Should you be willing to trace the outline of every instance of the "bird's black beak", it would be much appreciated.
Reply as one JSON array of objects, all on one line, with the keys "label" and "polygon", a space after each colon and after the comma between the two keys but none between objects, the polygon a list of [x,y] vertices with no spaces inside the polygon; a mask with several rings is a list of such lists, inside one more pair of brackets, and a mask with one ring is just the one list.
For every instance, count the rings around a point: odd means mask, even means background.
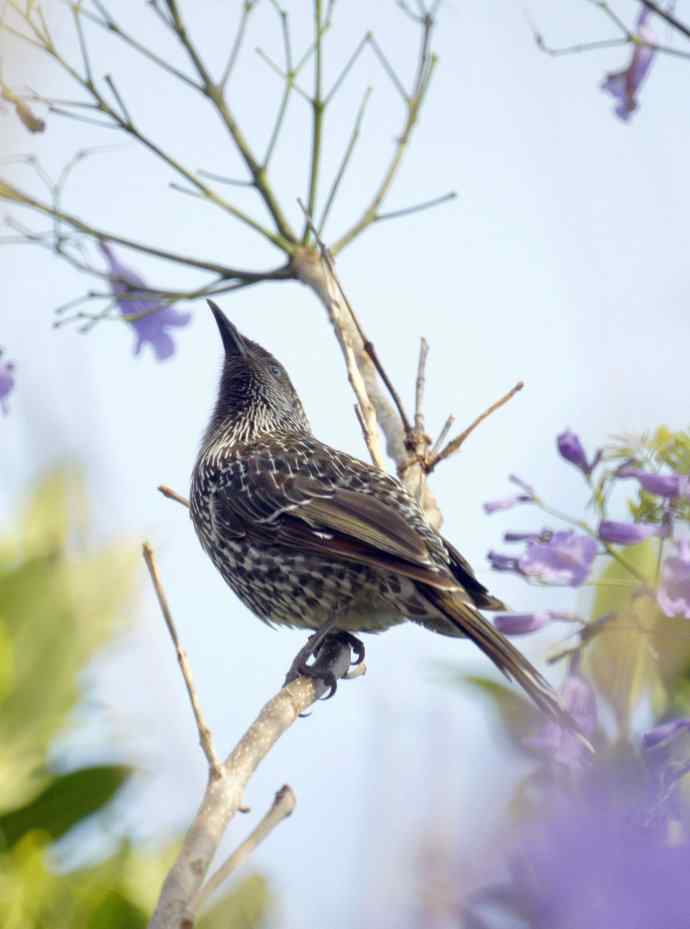
[{"label": "bird's black beak", "polygon": [[238,355],[245,358],[247,354],[247,349],[243,338],[235,326],[228,319],[217,304],[212,300],[208,298],[207,302],[216,320],[227,356]]}]

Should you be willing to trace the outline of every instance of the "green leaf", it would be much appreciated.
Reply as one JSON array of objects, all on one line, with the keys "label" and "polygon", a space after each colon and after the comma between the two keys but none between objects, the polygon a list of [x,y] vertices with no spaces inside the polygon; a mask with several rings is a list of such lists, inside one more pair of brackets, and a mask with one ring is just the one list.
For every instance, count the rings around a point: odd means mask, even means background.
[{"label": "green leaf", "polygon": [[255,929],[264,923],[268,914],[270,899],[268,885],[266,879],[257,873],[246,878],[202,916],[198,923],[198,929]]},{"label": "green leaf", "polygon": [[[593,601],[592,614],[595,619],[611,614],[616,614],[597,633],[587,651],[588,659],[594,681],[599,691],[611,704],[614,709],[620,733],[625,734],[629,732],[631,715],[642,699],[657,688],[660,678],[659,666],[653,649],[653,638],[657,624],[665,621],[654,600],[646,595],[639,595],[640,582],[619,562],[611,559],[598,578],[598,587]],[[651,584],[655,576],[659,544],[653,540],[648,540],[639,545],[625,548],[621,553],[623,558]]]},{"label": "green leaf", "polygon": [[0,817],[0,833],[5,845],[10,847],[30,831],[37,830],[47,834],[53,840],[58,839],[68,831],[108,804],[130,775],[132,770],[123,766],[97,766],[80,769],[57,777],[31,802],[22,807]]},{"label": "green leaf", "polygon": [[464,684],[469,685],[483,697],[487,699],[502,725],[504,732],[515,746],[524,751],[522,740],[528,735],[534,732],[540,721],[543,717],[530,702],[517,691],[509,686],[487,677],[462,674],[460,678]]},{"label": "green leaf", "polygon": [[111,889],[105,896],[90,915],[84,929],[145,929],[149,921],[147,913],[137,906],[118,889]]}]

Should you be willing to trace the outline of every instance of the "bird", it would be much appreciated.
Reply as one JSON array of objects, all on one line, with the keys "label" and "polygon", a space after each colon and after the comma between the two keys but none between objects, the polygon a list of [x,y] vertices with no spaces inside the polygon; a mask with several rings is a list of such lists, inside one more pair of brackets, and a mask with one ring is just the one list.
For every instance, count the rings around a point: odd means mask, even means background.
[{"label": "bird", "polygon": [[[328,636],[337,636],[352,647],[356,662],[364,658],[364,646],[357,634],[379,632],[409,620],[444,636],[468,638],[547,715],[572,728],[572,722],[552,688],[521,652],[479,612],[505,609],[503,602],[489,593],[460,552],[428,523],[420,506],[397,478],[315,438],[301,401],[283,365],[265,348],[241,334],[216,303],[208,300],[224,346],[224,360],[216,402],[192,474],[189,511],[201,545],[230,588],[251,612],[269,625],[307,629],[312,633],[290,668],[292,675],[324,676],[312,661]],[[333,693],[336,681],[328,680]]]}]

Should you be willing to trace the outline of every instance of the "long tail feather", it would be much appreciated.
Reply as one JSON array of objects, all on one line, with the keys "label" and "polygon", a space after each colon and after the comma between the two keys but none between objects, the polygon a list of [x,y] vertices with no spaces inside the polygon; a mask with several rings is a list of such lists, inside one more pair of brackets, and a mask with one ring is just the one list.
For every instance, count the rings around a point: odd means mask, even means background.
[{"label": "long tail feather", "polygon": [[561,725],[578,735],[591,750],[591,746],[571,716],[561,705],[557,694],[545,679],[523,654],[470,604],[462,600],[458,595],[447,591],[425,588],[425,595],[454,627],[478,646],[504,675],[518,684],[542,711]]}]

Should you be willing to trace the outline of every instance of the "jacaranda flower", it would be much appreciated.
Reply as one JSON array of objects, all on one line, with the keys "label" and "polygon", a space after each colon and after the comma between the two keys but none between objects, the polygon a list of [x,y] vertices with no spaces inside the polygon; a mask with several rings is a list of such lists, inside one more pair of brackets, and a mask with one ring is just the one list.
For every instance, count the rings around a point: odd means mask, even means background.
[{"label": "jacaranda flower", "polygon": [[683,539],[677,543],[677,555],[666,557],[662,569],[662,579],[657,595],[657,602],[665,614],[671,617],[679,616],[690,619],[690,539]]},{"label": "jacaranda flower", "polygon": [[180,327],[188,325],[192,314],[180,312],[158,299],[142,294],[137,295],[137,290],[146,290],[146,285],[142,277],[120,262],[115,256],[112,249],[107,243],[101,242],[100,246],[108,262],[110,271],[109,275],[113,293],[122,316],[137,316],[128,321],[135,331],[137,338],[134,348],[134,354],[138,355],[145,343],[150,344],[158,361],[162,361],[172,356],[175,350],[175,344],[167,329],[173,327]]},{"label": "jacaranda flower", "polygon": [[605,520],[600,523],[598,531],[599,538],[606,543],[622,545],[632,545],[637,544],[651,537],[666,537],[669,533],[669,526],[644,523],[626,523],[609,520]]},{"label": "jacaranda flower", "polygon": [[637,38],[634,43],[634,47],[631,59],[627,68],[621,71],[608,74],[601,85],[602,89],[613,96],[616,100],[615,113],[622,120],[627,122],[638,106],[637,95],[640,86],[648,72],[656,51],[651,47],[656,41],[656,36],[652,29],[646,24],[649,17],[649,10],[643,6],[637,20],[636,33]]},{"label": "jacaranda flower", "polygon": [[618,469],[616,476],[620,478],[636,478],[645,491],[656,495],[668,498],[674,498],[690,496],[690,479],[689,475],[673,474],[658,474],[644,471],[629,465],[625,465]]},{"label": "jacaranda flower", "polygon": [[5,415],[10,411],[7,402],[7,398],[14,388],[15,384],[15,380],[14,373],[15,367],[12,362],[3,362],[0,357],[0,409]]},{"label": "jacaranda flower", "polygon": [[578,436],[570,430],[567,430],[557,436],[557,445],[560,455],[566,460],[578,467],[585,475],[589,476],[594,468],[598,464],[601,457],[601,451],[597,452],[592,461],[588,462],[584,449]]},{"label": "jacaranda flower", "polygon": [[523,503],[533,502],[535,498],[534,489],[529,485],[514,475],[510,475],[509,480],[517,485],[521,489],[522,493],[502,499],[487,502],[482,505],[487,514],[491,514],[495,512],[510,509],[516,505]]},{"label": "jacaranda flower", "polygon": [[494,624],[499,631],[508,636],[521,636],[539,630],[552,621],[583,622],[575,614],[548,610],[547,611],[528,613],[509,613],[494,616]]},{"label": "jacaranda flower", "polygon": [[646,749],[652,749],[658,746],[669,742],[682,732],[690,731],[690,719],[686,718],[682,718],[663,723],[644,733],[642,740],[642,746]]},{"label": "jacaranda flower", "polygon": [[[635,772],[608,768],[608,779],[592,778],[576,792],[564,791],[558,802],[542,808],[540,818],[520,828],[507,861],[509,879],[475,894],[470,908],[473,916],[480,907],[481,921],[474,924],[488,927],[518,926],[533,929],[687,929],[689,924],[688,879],[690,872],[690,846],[686,841],[668,842],[667,818],[662,804],[650,802],[647,784],[634,782]],[[658,811],[650,822],[650,806]]]},{"label": "jacaranda flower", "polygon": [[515,613],[503,614],[495,616],[493,621],[496,628],[505,635],[512,636],[518,636],[527,634],[541,629],[550,622],[551,618],[548,611],[538,613]]},{"label": "jacaranda flower", "polygon": [[561,584],[575,587],[580,585],[587,579],[598,549],[596,541],[588,536],[576,533],[571,530],[555,532],[548,542],[527,542],[527,552],[518,560],[521,573],[544,583]]},{"label": "jacaranda flower", "polygon": [[[526,746],[544,755],[545,760],[550,764],[556,764],[575,769],[580,768],[583,763],[591,759],[591,751],[583,739],[579,738],[577,734],[559,725],[556,721],[550,719],[543,722],[539,732],[523,740]],[[585,738],[590,739],[596,732],[598,721],[596,698],[594,691],[585,677],[572,670],[567,675],[560,691],[561,703],[563,707],[570,715]]]}]

